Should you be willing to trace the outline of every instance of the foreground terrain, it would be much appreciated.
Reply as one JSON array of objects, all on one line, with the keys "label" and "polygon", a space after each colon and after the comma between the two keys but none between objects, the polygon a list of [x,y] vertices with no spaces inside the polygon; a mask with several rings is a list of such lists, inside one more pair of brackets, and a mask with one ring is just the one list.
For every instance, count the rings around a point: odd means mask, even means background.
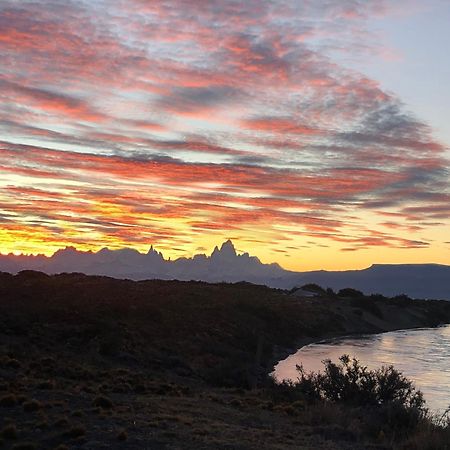
[{"label": "foreground terrain", "polygon": [[383,422],[367,418],[368,412],[343,405],[319,402],[311,403],[286,387],[273,386],[267,376],[275,361],[303,342],[320,338],[360,332],[376,332],[405,328],[432,326],[450,322],[450,302],[414,301],[404,298],[363,297],[354,292],[339,296],[331,292],[310,298],[247,283],[209,284],[200,282],[150,281],[137,282],[76,274],[49,275],[28,271],[16,275],[0,274],[0,442],[3,448],[29,449],[104,448],[151,449],[299,449],[341,449],[444,448],[445,432],[425,420],[404,434],[388,430]]}]

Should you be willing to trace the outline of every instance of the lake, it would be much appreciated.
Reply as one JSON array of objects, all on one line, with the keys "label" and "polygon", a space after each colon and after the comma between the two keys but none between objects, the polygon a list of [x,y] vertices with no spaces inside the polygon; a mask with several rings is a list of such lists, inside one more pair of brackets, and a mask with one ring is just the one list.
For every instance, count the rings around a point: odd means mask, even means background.
[{"label": "lake", "polygon": [[323,368],[322,360],[329,359],[336,362],[341,355],[346,354],[356,357],[363,364],[372,369],[387,365],[392,365],[415,383],[415,386],[423,392],[428,408],[437,413],[445,411],[450,405],[450,325],[441,327],[396,331],[373,335],[365,335],[339,338],[307,345],[277,364],[274,371],[275,378],[280,381],[286,379],[295,380],[297,376],[296,365],[302,364],[306,371],[317,371]]}]

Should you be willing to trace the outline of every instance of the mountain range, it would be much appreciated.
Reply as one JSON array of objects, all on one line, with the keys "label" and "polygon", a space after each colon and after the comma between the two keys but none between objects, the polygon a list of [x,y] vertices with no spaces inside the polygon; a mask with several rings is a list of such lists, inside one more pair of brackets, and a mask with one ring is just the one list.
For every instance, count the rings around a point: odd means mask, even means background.
[{"label": "mountain range", "polygon": [[84,252],[71,247],[59,250],[49,257],[42,255],[0,255],[0,271],[14,273],[24,270],[34,270],[52,274],[66,272],[77,272],[89,275],[102,275],[118,278],[126,278],[135,280],[154,279],[200,280],[208,282],[234,282],[245,281],[277,288],[289,289],[309,283],[314,283],[337,290],[347,287],[355,288],[367,294],[381,294],[387,296],[392,296],[404,294],[414,298],[430,298],[450,300],[450,266],[434,264],[376,264],[364,270],[295,272],[286,270],[276,263],[264,264],[257,257],[244,253],[238,254],[232,242],[228,240],[222,244],[220,248],[216,246],[210,256],[198,254],[191,258],[165,259],[162,253],[151,247],[147,253],[141,253],[133,249],[112,250],[104,248],[97,252],[88,251]]}]

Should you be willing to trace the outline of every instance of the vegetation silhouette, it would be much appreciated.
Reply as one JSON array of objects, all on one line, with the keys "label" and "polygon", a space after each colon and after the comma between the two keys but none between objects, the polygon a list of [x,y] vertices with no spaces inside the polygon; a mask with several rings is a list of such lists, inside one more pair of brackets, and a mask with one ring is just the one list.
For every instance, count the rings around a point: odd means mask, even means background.
[{"label": "vegetation silhouette", "polygon": [[[134,449],[176,446],[187,449],[210,448],[224,449],[297,448],[364,449],[369,447],[427,449],[428,442],[441,443],[448,437],[445,417],[438,425],[427,416],[413,414],[418,405],[406,407],[400,402],[385,402],[379,405],[362,389],[356,397],[361,401],[332,401],[332,387],[323,393],[303,387],[274,383],[268,376],[275,362],[298,346],[300,342],[347,334],[378,332],[403,327],[431,326],[450,321],[450,302],[379,298],[343,298],[325,293],[315,298],[292,296],[289,292],[246,283],[235,284],[152,280],[138,282],[77,274],[49,275],[28,271],[14,276],[0,272],[0,443],[7,447],[26,445],[36,448],[121,448]],[[351,399],[344,374],[333,368],[333,374],[343,387],[341,397]],[[375,315],[376,308],[382,312],[383,320]],[[385,378],[391,380],[392,373],[386,371]]]}]

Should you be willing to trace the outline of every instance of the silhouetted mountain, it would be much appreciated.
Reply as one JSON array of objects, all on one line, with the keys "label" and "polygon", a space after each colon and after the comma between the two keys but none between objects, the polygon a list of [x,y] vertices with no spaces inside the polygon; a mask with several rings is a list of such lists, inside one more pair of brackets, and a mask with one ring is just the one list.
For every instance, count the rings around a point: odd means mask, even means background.
[{"label": "silhouetted mountain", "polygon": [[238,254],[232,242],[228,240],[219,247],[215,247],[211,255],[199,254],[191,258],[181,258],[174,260],[166,260],[163,255],[151,246],[148,252],[144,254],[132,249],[111,250],[106,247],[97,252],[83,252],[71,247],[59,250],[49,258],[42,255],[32,256],[0,255],[0,271],[16,273],[22,270],[36,270],[51,274],[66,272],[79,272],[91,275],[105,275],[117,278],[127,278],[135,280],[156,279],[200,280],[210,282],[233,282],[244,281],[287,289],[309,283],[314,283],[335,289],[350,287],[360,290],[368,294],[379,294],[390,296],[405,294],[414,298],[433,298],[450,300],[450,266],[432,264],[398,265],[374,265],[366,269],[337,272],[320,271],[306,272],[294,272],[283,269],[277,264],[264,264],[257,258],[246,253]]},{"label": "silhouetted mountain", "polygon": [[367,294],[381,294],[386,296],[407,295],[413,298],[429,298],[450,300],[450,266],[434,264],[375,264],[368,268],[361,270],[353,270],[338,272],[317,271],[298,274],[296,285],[301,285],[305,283],[316,283],[324,287],[330,287],[336,290],[351,287],[362,291]]}]

